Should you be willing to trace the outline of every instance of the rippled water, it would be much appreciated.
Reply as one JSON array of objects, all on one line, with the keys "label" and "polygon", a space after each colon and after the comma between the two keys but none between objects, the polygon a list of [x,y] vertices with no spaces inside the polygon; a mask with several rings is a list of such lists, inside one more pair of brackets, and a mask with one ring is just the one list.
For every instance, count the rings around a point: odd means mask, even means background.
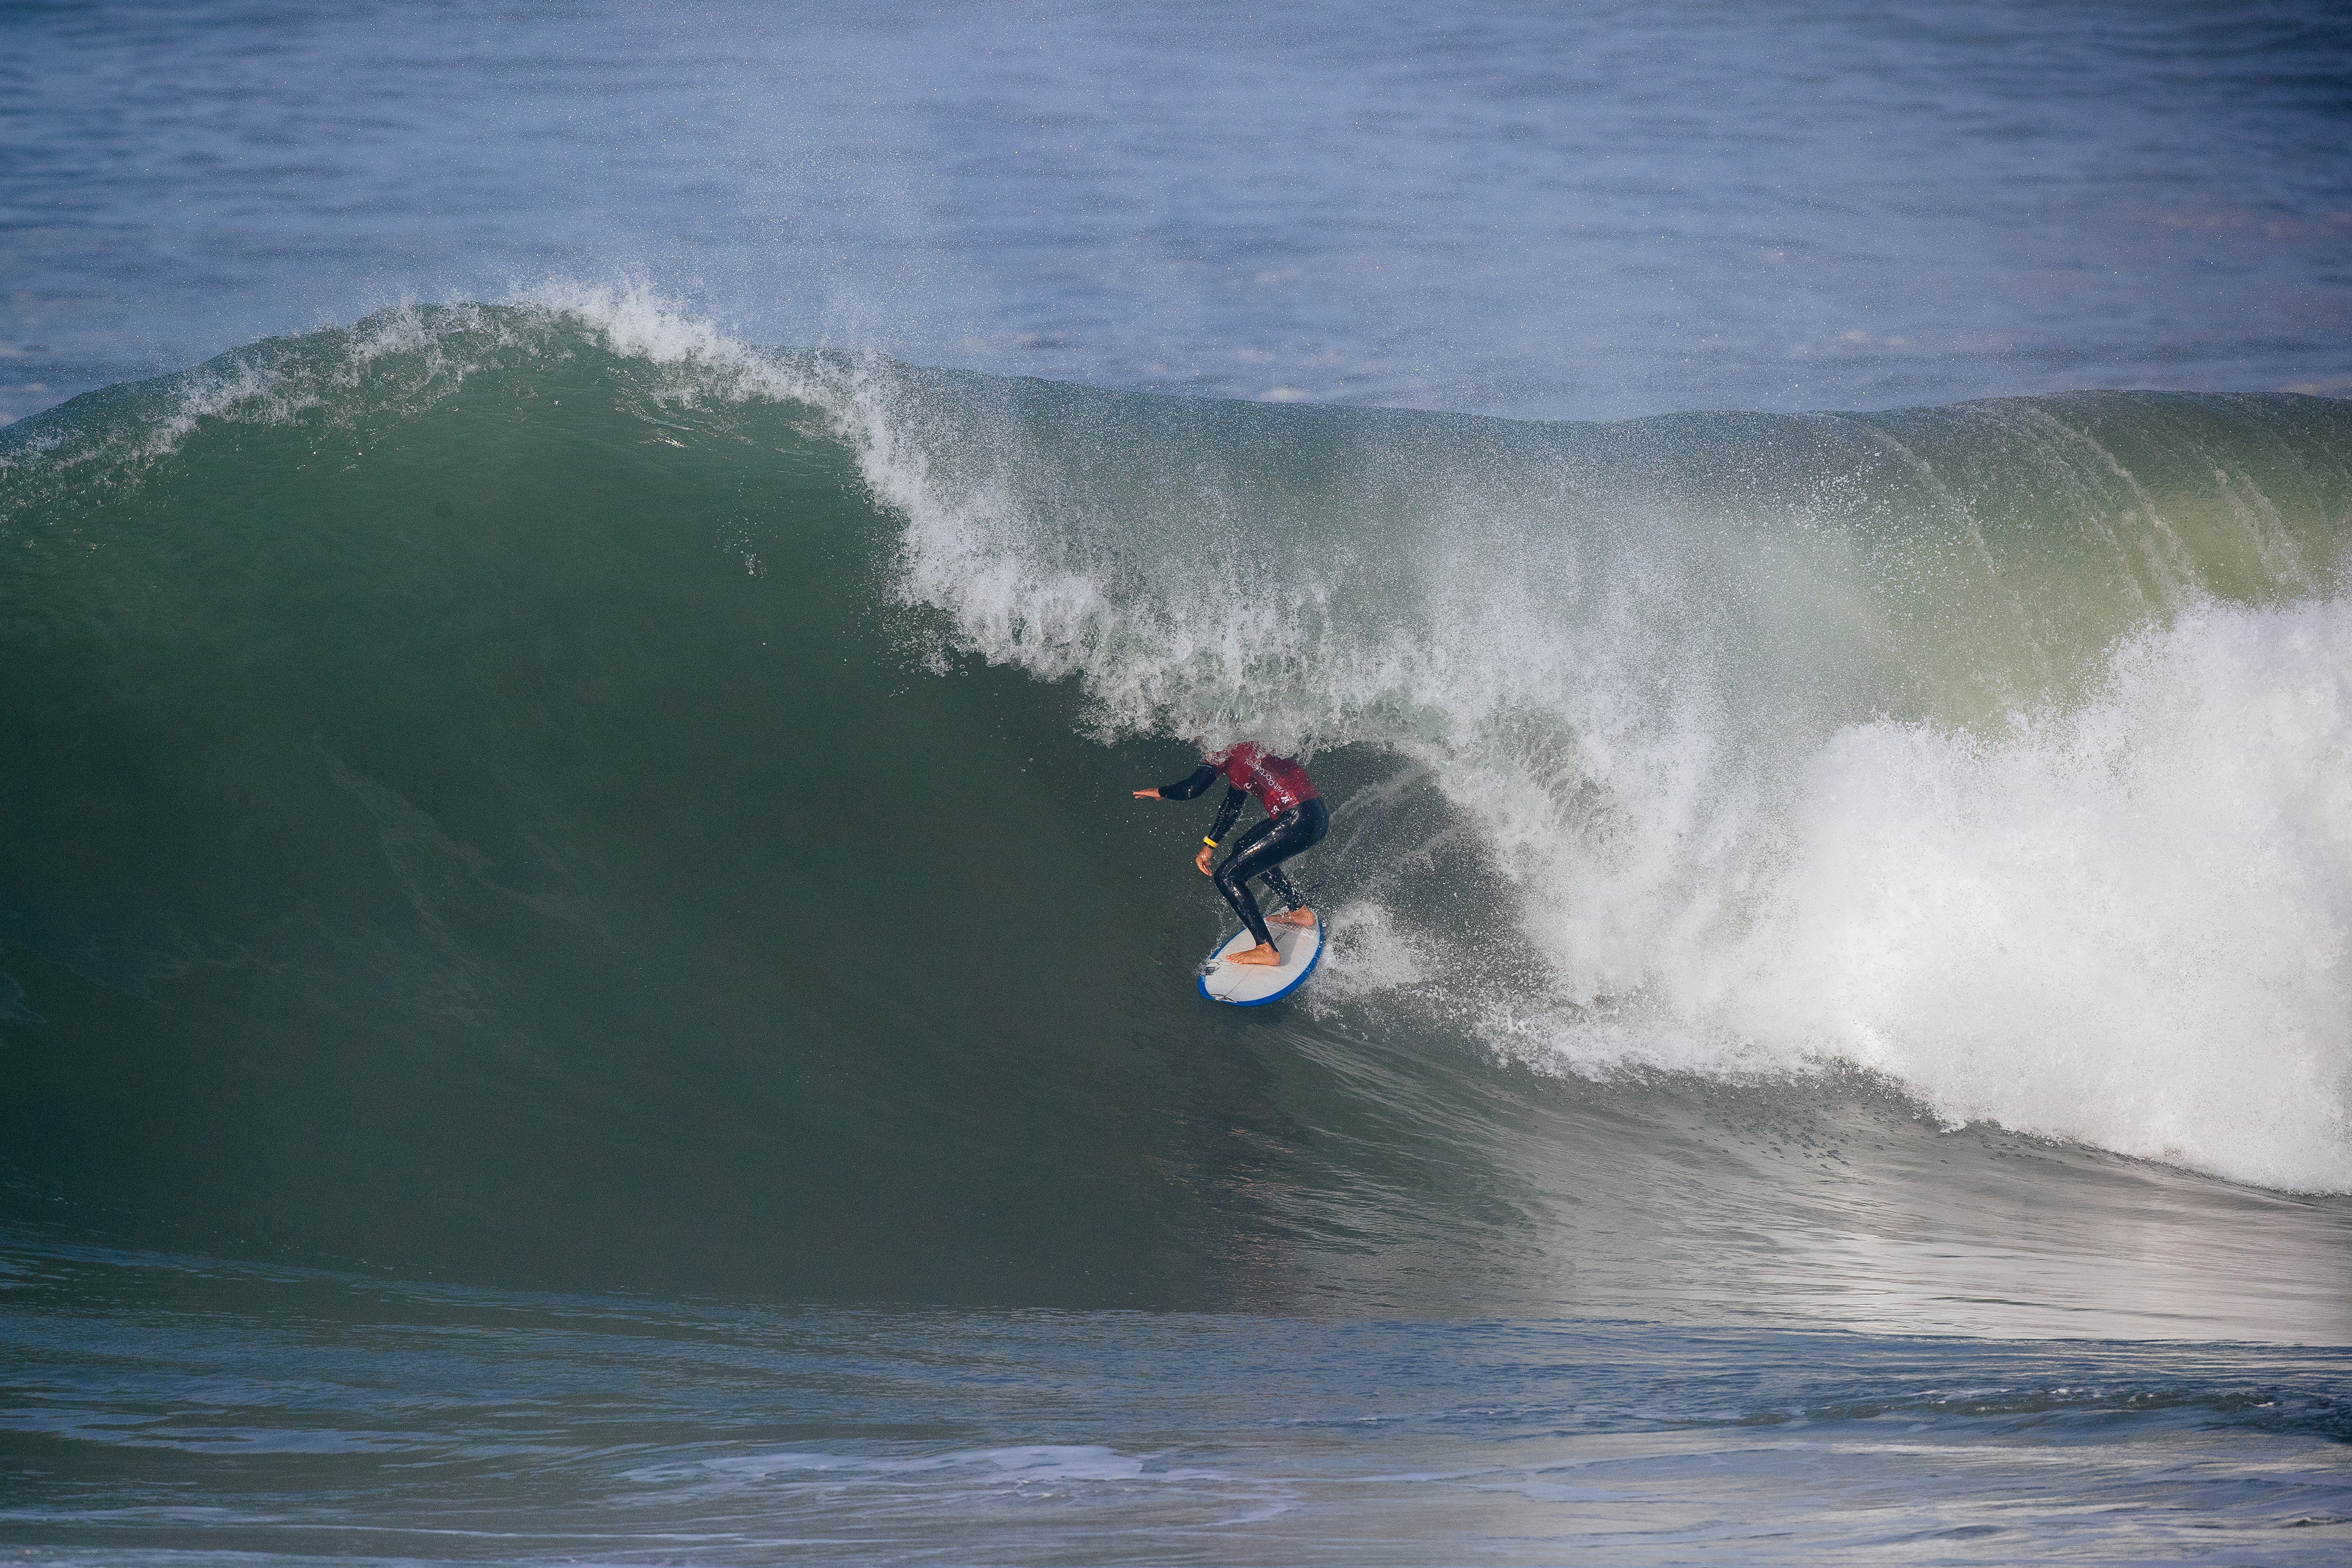
[{"label": "rippled water", "polygon": [[761,341],[879,348],[919,362],[1171,390],[1602,418],[1673,409],[1873,406],[2103,385],[2272,392],[2352,389],[2352,183],[2342,153],[2352,29],[2339,5],[1968,0],[1933,5],[205,5],[11,6],[1,18],[0,132],[11,145],[0,256],[0,414],[21,415],[79,390],[408,298],[487,297],[560,273],[602,282],[630,269]]}]

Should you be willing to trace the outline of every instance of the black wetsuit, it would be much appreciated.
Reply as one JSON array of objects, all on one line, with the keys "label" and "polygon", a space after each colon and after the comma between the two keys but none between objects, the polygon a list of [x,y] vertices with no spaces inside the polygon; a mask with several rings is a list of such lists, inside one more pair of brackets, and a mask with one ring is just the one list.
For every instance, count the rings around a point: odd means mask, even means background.
[{"label": "black wetsuit", "polygon": [[[1292,808],[1255,824],[1234,841],[1226,858],[1214,872],[1216,886],[1260,945],[1272,943],[1267,923],[1245,882],[1258,877],[1293,910],[1302,907],[1304,900],[1279,865],[1320,842],[1328,831],[1328,812],[1320,797],[1311,796]],[[1184,781],[1159,788],[1161,799],[1188,800],[1200,796],[1220,775],[1219,766],[1205,763]],[[1208,838],[1222,841],[1250,797],[1241,787],[1229,785]]]}]

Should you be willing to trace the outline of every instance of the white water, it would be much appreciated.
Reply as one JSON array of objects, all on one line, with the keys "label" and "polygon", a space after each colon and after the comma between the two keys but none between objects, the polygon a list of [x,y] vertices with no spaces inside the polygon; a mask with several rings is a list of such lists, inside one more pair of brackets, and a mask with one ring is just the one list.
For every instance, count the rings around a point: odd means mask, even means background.
[{"label": "white water", "polygon": [[[1804,762],[1801,789],[1781,819],[1755,835],[1780,850],[1759,868],[1727,857],[1725,875],[1766,879],[1755,912],[1737,933],[1709,925],[1694,942],[1663,931],[1649,961],[1590,935],[1605,917],[1575,907],[1594,885],[1561,856],[1538,869],[1538,929],[1570,973],[1586,953],[1617,958],[1608,980],[1648,984],[1668,1016],[1703,1020],[1780,1066],[1828,1057],[1891,1074],[1950,1121],[1983,1120],[2282,1188],[2341,1191],[2352,1186],[2352,1127],[2347,1127],[2347,924],[2352,924],[2352,605],[2339,599],[2275,609],[2203,607],[2118,648],[2108,685],[2095,699],[1990,740],[1921,724],[1882,722],[1845,727]],[[1569,1060],[1594,1061],[1594,1045],[1569,1022],[1549,1037]]]},{"label": "white water", "polygon": [[[1637,745],[1575,745],[1555,758],[1475,743],[1450,761],[1448,784],[1486,824],[1523,895],[1520,923],[1553,964],[1550,994],[1486,1000],[1485,1029],[1501,1049],[1592,1073],[1636,1065],[1706,1072],[1781,1071],[1841,1061],[1889,1075],[1949,1122],[1981,1120],[2293,1191],[2352,1191],[2352,603],[2336,598],[2273,608],[2204,605],[2118,647],[2098,694],[1987,736],[1921,721],[1864,721],[1760,759],[1696,717]],[[1608,803],[1603,827],[1580,805],[1582,790]]]}]

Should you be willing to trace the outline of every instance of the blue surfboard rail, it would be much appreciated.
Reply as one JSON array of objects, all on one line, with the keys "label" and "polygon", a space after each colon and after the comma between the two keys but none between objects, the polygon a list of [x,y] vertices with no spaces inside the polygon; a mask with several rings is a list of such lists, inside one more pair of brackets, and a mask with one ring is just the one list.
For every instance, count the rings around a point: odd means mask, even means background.
[{"label": "blue surfboard rail", "polygon": [[1319,964],[1328,934],[1318,931],[1315,952],[1298,974],[1281,989],[1265,996],[1246,1001],[1231,1000],[1214,995],[1206,985],[1206,978],[1224,948],[1240,931],[1229,934],[1215,946],[1196,977],[1196,987],[1203,997],[1220,1005],[1244,1007],[1262,1006],[1286,999],[1304,984]]}]

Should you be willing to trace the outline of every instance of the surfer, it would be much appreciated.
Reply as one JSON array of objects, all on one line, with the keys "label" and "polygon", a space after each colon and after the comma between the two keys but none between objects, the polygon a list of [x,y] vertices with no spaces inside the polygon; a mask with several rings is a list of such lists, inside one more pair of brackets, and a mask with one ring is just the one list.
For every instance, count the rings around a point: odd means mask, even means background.
[{"label": "surfer", "polygon": [[[1328,811],[1302,766],[1295,759],[1271,756],[1255,742],[1244,742],[1206,756],[1201,767],[1181,783],[1132,792],[1135,797],[1184,801],[1196,798],[1222,774],[1230,782],[1213,825],[1193,862],[1204,877],[1209,875],[1258,943],[1254,949],[1227,957],[1226,963],[1278,966],[1283,961],[1247,882],[1256,877],[1285,901],[1286,910],[1270,918],[1287,926],[1313,927],[1318,919],[1279,865],[1321,841],[1328,828]],[[1223,863],[1212,869],[1213,855],[1253,795],[1267,815],[1235,838]]]}]

